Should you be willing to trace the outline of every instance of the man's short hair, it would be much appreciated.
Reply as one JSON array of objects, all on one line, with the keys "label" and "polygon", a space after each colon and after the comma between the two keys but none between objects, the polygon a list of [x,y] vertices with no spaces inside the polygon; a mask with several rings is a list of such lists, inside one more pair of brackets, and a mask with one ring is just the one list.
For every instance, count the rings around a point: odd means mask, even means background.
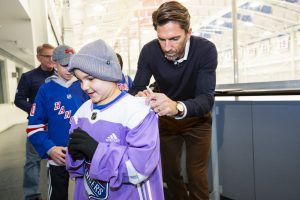
[{"label": "man's short hair", "polygon": [[154,29],[157,30],[157,26],[160,26],[165,24],[171,21],[178,22],[181,28],[185,30],[185,32],[188,32],[190,25],[190,15],[188,11],[188,9],[178,2],[174,1],[170,1],[162,4],[157,10],[152,13],[152,18]]},{"label": "man's short hair", "polygon": [[37,55],[41,55],[44,49],[53,49],[55,48],[51,45],[47,43],[45,43],[37,47],[36,51],[37,53]]},{"label": "man's short hair", "polygon": [[122,70],[123,67],[123,61],[121,55],[118,53],[116,53],[117,57],[121,67]]}]

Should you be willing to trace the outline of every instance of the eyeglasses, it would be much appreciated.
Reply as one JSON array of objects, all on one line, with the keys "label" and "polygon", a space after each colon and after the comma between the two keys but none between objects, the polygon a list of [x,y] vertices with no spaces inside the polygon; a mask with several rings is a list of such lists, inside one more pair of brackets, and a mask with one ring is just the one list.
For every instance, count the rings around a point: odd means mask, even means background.
[{"label": "eyeglasses", "polygon": [[38,55],[49,59],[52,58],[52,55]]}]

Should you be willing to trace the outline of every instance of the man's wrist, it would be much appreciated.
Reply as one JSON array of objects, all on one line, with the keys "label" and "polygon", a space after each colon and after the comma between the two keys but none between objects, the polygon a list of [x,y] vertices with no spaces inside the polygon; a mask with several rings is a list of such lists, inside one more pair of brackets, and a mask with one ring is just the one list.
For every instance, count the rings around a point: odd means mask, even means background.
[{"label": "man's wrist", "polygon": [[186,115],[187,111],[186,107],[184,103],[180,101],[177,101],[176,107],[177,111],[177,114],[175,115],[175,119],[183,119]]}]

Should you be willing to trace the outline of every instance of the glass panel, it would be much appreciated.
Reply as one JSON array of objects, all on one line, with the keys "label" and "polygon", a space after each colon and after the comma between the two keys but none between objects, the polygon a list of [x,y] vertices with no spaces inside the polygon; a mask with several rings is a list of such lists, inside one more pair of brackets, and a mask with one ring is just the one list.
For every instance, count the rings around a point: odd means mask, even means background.
[{"label": "glass panel", "polygon": [[261,82],[278,81],[295,80],[300,78],[299,51],[300,45],[299,41],[300,9],[298,1],[274,1],[268,0],[266,1],[248,1],[239,5],[237,11],[238,29],[239,57],[239,83]]},{"label": "glass panel", "polygon": [[[242,83],[294,80],[300,79],[300,0],[213,0],[209,1],[205,0],[180,0],[178,1],[188,8],[191,16],[191,26],[193,30],[193,34],[209,39],[215,43],[219,53],[219,64],[217,70],[217,84]],[[137,66],[137,60],[142,46],[156,37],[156,33],[152,25],[152,12],[168,0],[135,0],[129,1],[125,4],[122,0],[106,1],[89,0],[88,2],[81,0],[70,0],[70,7],[71,23],[74,33],[74,47],[77,48],[90,41],[100,38],[105,40],[114,47],[115,50],[122,55],[124,63],[124,71],[134,76]],[[236,14],[233,16],[232,5],[235,1],[236,5]],[[236,24],[236,37],[233,38],[233,24]],[[236,23],[233,23],[232,17],[236,17]],[[235,40],[237,45],[232,45]],[[237,48],[233,51],[234,46]],[[233,60],[236,55],[237,59]]]}]

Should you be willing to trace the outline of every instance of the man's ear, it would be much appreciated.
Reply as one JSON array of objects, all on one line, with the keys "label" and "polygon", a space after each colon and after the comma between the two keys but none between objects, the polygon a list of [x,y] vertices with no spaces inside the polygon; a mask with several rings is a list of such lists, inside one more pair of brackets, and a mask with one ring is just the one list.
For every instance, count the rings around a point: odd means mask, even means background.
[{"label": "man's ear", "polygon": [[37,60],[41,63],[40,56],[38,55],[36,55]]},{"label": "man's ear", "polygon": [[189,39],[192,33],[192,29],[191,26],[188,30],[187,34],[188,36]]}]

